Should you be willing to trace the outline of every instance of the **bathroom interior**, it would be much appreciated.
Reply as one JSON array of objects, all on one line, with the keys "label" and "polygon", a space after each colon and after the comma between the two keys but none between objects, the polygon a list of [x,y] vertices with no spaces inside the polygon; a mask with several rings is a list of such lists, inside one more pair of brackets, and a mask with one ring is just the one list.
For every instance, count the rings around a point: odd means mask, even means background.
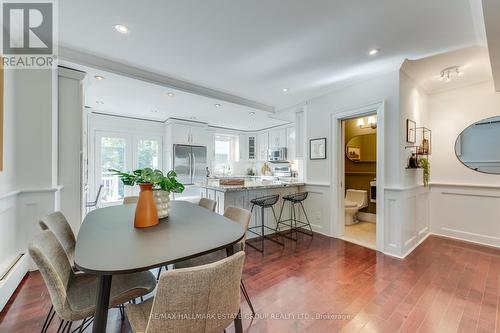
[{"label": "bathroom interior", "polygon": [[371,248],[375,249],[376,243],[376,175],[377,139],[377,123],[376,114],[359,117],[343,120],[342,124],[343,128],[345,147],[345,161],[344,165],[345,189],[345,231],[342,238],[347,241]]}]

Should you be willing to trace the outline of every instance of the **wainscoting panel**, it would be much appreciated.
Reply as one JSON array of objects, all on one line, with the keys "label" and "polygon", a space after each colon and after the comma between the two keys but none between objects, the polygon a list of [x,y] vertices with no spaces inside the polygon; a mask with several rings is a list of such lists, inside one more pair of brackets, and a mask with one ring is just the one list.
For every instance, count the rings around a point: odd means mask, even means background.
[{"label": "wainscoting panel", "polygon": [[500,247],[500,187],[479,186],[469,185],[437,184],[431,184],[431,201],[430,210],[431,232],[440,235],[493,246]]},{"label": "wainscoting panel", "polygon": [[[310,185],[308,184],[300,188],[300,191],[309,191],[308,197],[304,202],[304,207],[307,213],[310,222],[312,226],[313,231],[329,236],[331,236],[331,208],[333,206],[330,186],[322,185]],[[300,218],[304,219],[301,213]]]},{"label": "wainscoting panel", "polygon": [[422,186],[407,188],[400,188],[386,189],[385,194],[385,248],[384,252],[390,255],[403,258],[413,251],[429,234],[429,189]]}]

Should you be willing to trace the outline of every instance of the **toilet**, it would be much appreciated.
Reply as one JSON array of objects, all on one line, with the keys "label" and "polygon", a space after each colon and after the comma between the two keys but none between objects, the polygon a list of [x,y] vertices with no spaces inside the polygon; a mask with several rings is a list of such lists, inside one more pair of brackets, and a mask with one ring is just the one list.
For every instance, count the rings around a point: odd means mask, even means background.
[{"label": "toilet", "polygon": [[358,221],[356,216],[359,210],[364,208],[368,206],[368,192],[364,190],[347,189],[345,199],[345,225],[351,225],[357,223]]}]

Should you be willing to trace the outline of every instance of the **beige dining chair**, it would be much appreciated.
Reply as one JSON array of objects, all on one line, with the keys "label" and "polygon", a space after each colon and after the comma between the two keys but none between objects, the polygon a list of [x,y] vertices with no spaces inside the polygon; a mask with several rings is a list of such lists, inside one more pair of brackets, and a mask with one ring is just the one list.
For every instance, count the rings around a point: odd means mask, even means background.
[{"label": "beige dining chair", "polygon": [[[61,320],[58,332],[63,331],[71,332],[72,322],[83,320],[81,328],[89,325],[90,318],[94,315],[96,304],[96,292],[98,284],[98,276],[91,274],[76,274],[72,271],[70,263],[63,247],[52,231],[45,230],[34,238],[29,246],[29,253],[39,270],[47,287],[52,304],[41,332],[46,332],[55,314],[57,314]],[[111,288],[109,307],[116,307],[124,303],[152,292],[156,284],[156,280],[153,274],[147,271],[137,273],[118,275],[113,276]]]},{"label": "beige dining chair", "polygon": [[217,203],[216,201],[206,198],[201,198],[198,204],[199,206],[207,209],[213,211],[215,211]]},{"label": "beige dining chair", "polygon": [[[182,268],[193,267],[215,262],[221,260],[227,256],[226,250],[223,249],[218,251],[176,263],[174,265],[175,269]],[[227,218],[239,224],[247,231],[249,224],[251,217],[250,211],[238,207],[230,206],[225,209],[224,216]],[[243,281],[241,281],[241,290],[251,310],[252,313],[255,317],[255,311]],[[243,251],[245,247],[246,231],[243,239],[238,243],[239,247],[238,251]]]},{"label": "beige dining chair", "polygon": [[139,196],[125,196],[123,200],[123,204],[134,204],[138,202],[139,198]]},{"label": "beige dining chair", "polygon": [[245,256],[244,252],[240,251],[234,255],[216,262],[201,266],[183,269],[178,269],[164,272],[160,277],[155,297],[140,304],[128,304],[125,309],[133,332],[155,333],[159,332],[184,333],[192,332],[207,333],[219,333],[225,330],[240,313],[240,296],[239,287]]},{"label": "beige dining chair", "polygon": [[68,258],[73,269],[75,271],[78,269],[74,268],[74,255],[76,243],[76,239],[71,227],[68,221],[62,212],[57,211],[46,216],[39,221],[39,225],[42,230],[51,230],[59,241],[68,257]]}]

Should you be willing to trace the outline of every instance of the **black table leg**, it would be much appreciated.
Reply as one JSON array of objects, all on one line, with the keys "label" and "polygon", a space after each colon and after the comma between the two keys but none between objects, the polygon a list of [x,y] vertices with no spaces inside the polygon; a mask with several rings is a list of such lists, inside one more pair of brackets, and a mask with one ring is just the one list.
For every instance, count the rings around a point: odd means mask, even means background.
[{"label": "black table leg", "polygon": [[106,331],[107,320],[109,303],[111,284],[112,280],[112,275],[100,275],[98,279],[97,295],[97,299],[95,312],[94,321],[92,332],[95,333],[105,333]]},{"label": "black table leg", "polygon": [[240,309],[234,321],[235,331],[237,333],[243,333],[242,321],[241,316],[241,311]]}]

